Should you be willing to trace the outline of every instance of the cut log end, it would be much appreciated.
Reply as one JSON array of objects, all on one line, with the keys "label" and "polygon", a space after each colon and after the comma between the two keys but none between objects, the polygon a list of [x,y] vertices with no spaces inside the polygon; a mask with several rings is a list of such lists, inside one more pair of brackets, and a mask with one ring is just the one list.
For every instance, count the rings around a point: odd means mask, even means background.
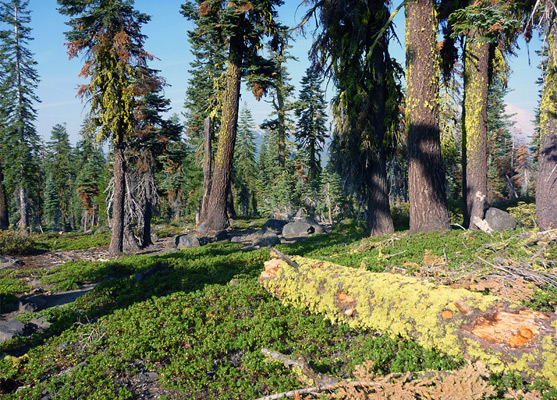
[{"label": "cut log end", "polygon": [[516,313],[505,311],[498,311],[494,313],[485,315],[477,319],[472,331],[473,334],[482,339],[496,343],[510,345],[512,348],[523,347],[533,340],[540,332],[542,326],[541,322],[549,319],[545,314],[529,310],[521,310]]}]

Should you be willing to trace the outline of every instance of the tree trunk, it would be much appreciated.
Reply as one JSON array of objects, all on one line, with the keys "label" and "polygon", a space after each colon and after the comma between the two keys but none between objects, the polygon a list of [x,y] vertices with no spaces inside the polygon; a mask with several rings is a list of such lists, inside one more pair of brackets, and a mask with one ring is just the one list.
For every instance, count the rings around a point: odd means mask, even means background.
[{"label": "tree trunk", "polygon": [[234,198],[232,189],[230,181],[229,185],[227,197],[227,205],[226,203],[227,210],[227,214],[228,218],[232,218],[233,220],[237,216],[234,205]]},{"label": "tree trunk", "polygon": [[153,201],[154,193],[152,193],[153,189],[150,182],[154,182],[154,177],[150,168],[144,174],[144,180],[146,181],[144,184],[144,194],[143,217],[143,225],[141,243],[141,247],[144,248],[153,244],[151,236],[151,220],[153,216]]},{"label": "tree trunk", "polygon": [[440,149],[439,114],[439,71],[437,59],[437,50],[435,5],[433,0],[414,1],[406,3],[406,77],[407,85],[406,116],[409,163],[408,177],[409,183],[410,217],[410,233],[445,230],[449,228],[449,216],[445,189],[445,171]]},{"label": "tree trunk", "polygon": [[413,339],[426,348],[469,360],[482,362],[493,372],[518,372],[529,379],[546,378],[552,386],[557,387],[557,346],[554,340],[557,324],[557,314],[532,311],[518,304],[497,297],[461,289],[455,289],[406,276],[387,273],[374,273],[331,263],[295,257],[287,263],[287,258],[275,252],[280,257],[265,263],[265,269],[258,281],[268,292],[277,297],[285,304],[306,308],[315,313],[322,313],[333,322],[346,323],[355,328],[369,329],[390,335]]},{"label": "tree trunk", "polygon": [[1,164],[0,167],[0,230],[5,230],[9,229],[9,221],[8,206],[6,200],[4,187],[3,182],[3,172]]},{"label": "tree trunk", "polygon": [[547,68],[543,90],[542,100],[540,108],[540,118],[541,134],[540,147],[538,161],[538,174],[536,184],[536,211],[538,227],[542,230],[557,229],[557,61],[555,54],[555,27],[553,27],[549,39],[549,64]]},{"label": "tree trunk", "polygon": [[21,233],[26,234],[30,233],[29,232],[28,207],[27,189],[22,185],[19,189],[20,213],[20,219],[18,225],[18,229]]},{"label": "tree trunk", "polygon": [[204,162],[203,169],[204,177],[203,190],[203,194],[200,218],[200,222],[204,221],[207,217],[208,211],[208,204],[210,195],[211,187],[211,180],[212,158],[212,124],[211,117],[206,117],[204,123]]},{"label": "tree trunk", "polygon": [[230,184],[235,142],[236,138],[240,92],[242,57],[242,37],[232,35],[230,39],[227,71],[225,75],[226,89],[224,94],[221,124],[210,194],[208,204],[208,212],[206,220],[201,223],[206,229],[216,231],[228,228],[227,203],[227,197]]},{"label": "tree trunk", "polygon": [[[489,43],[473,42],[468,38],[465,45],[464,56],[465,69],[464,76],[464,99],[462,144],[463,182],[463,197],[466,203],[463,211],[464,226],[474,230],[476,226],[470,222],[475,217],[483,219],[483,209],[474,208],[474,202],[478,192],[487,197],[487,113],[489,78]],[[477,36],[473,33],[470,37]]]},{"label": "tree trunk", "polygon": [[112,208],[112,230],[111,239],[109,247],[109,253],[112,255],[117,255],[123,252],[124,226],[124,220],[125,212],[124,207],[126,186],[125,188],[125,169],[124,152],[121,135],[120,134],[114,147],[114,169],[113,174],[114,184],[114,188]]},{"label": "tree trunk", "polygon": [[385,62],[384,58],[387,52],[387,43],[383,39],[379,45],[375,47],[373,58],[373,63],[375,74],[374,91],[370,100],[372,104],[373,114],[372,118],[374,142],[376,149],[370,161],[370,174],[368,186],[368,204],[367,223],[370,236],[379,236],[394,233],[394,225],[390,211],[388,183],[386,167],[386,159],[384,147],[385,127],[385,105],[387,96],[385,78]]}]

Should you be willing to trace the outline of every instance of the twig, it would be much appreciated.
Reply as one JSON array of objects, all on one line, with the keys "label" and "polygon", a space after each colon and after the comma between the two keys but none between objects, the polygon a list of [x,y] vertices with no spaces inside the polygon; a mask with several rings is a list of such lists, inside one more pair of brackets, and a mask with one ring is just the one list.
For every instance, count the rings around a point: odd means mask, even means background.
[{"label": "twig", "polygon": [[466,228],[465,228],[461,225],[457,223],[451,223],[450,226],[455,226],[461,228],[462,230],[466,230]]},{"label": "twig", "polygon": [[275,248],[271,249],[271,255],[279,258],[284,261],[290,266],[296,269],[299,269],[299,265],[292,260],[281,252]]},{"label": "twig", "polygon": [[352,382],[342,382],[320,386],[311,387],[302,389],[292,390],[287,392],[279,393],[267,396],[261,397],[255,400],[274,400],[283,398],[288,397],[292,397],[296,395],[307,394],[317,394],[324,391],[330,391],[340,387],[361,387],[382,386],[382,384],[378,382],[360,381],[356,381]]}]

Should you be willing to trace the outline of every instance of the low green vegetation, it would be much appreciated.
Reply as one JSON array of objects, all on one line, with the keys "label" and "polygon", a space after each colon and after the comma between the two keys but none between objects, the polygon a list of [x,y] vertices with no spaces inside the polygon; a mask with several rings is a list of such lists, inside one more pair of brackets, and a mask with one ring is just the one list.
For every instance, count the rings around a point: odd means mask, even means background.
[{"label": "low green vegetation", "polygon": [[[25,280],[31,276],[53,290],[75,289],[86,283],[96,283],[96,288],[73,303],[40,312],[53,324],[47,330],[1,344],[0,376],[6,384],[21,387],[17,393],[4,392],[5,399],[38,399],[47,395],[57,399],[95,398],[100,399],[132,399],[140,390],[132,378],[144,370],[158,373],[155,384],[160,396],[202,399],[251,399],[308,386],[299,381],[295,373],[280,362],[267,360],[261,351],[262,346],[280,352],[294,359],[302,358],[315,370],[344,380],[353,379],[356,367],[371,359],[374,372],[381,375],[397,372],[459,369],[464,362],[423,348],[414,342],[369,331],[354,330],[345,325],[333,325],[321,316],[283,305],[258,286],[257,279],[270,255],[268,249],[245,251],[237,244],[219,242],[198,248],[153,256],[127,256],[107,262],[70,262],[47,271],[28,269],[0,271],[0,290],[5,298],[30,290]],[[476,271],[501,259],[538,263],[540,268],[556,268],[544,257],[554,251],[528,235],[515,231],[493,234],[455,230],[450,232],[409,235],[402,233],[380,238],[365,238],[363,230],[348,222],[337,226],[332,233],[277,247],[285,253],[327,260],[357,268],[362,266],[375,272],[392,271],[421,276],[426,268],[441,267],[447,277],[466,268]],[[557,291],[537,289],[529,305],[547,312],[557,304]],[[529,386],[519,378],[498,375],[491,380],[501,399],[508,387],[523,388]],[[88,240],[86,235],[66,238],[42,238],[43,246],[80,246]],[[548,399],[557,393],[537,382],[537,386]],[[89,236],[95,246],[102,235]]]}]

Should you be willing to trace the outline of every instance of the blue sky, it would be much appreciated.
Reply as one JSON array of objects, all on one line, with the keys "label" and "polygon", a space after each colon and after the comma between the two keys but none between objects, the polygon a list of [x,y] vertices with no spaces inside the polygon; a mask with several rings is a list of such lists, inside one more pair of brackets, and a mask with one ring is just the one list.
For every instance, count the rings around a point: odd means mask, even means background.
[{"label": "blue sky", "polygon": [[[58,123],[66,123],[71,139],[74,143],[79,139],[78,132],[84,116],[83,112],[84,106],[75,96],[77,84],[86,83],[77,76],[81,68],[82,63],[80,59],[68,60],[64,44],[67,18],[58,14],[56,0],[30,0],[32,36],[36,39],[29,45],[38,63],[37,68],[41,81],[37,90],[37,94],[42,102],[37,105],[38,117],[36,123],[39,134],[48,142],[52,127]],[[170,86],[165,89],[166,96],[172,101],[173,112],[182,113],[188,78],[189,63],[191,59],[186,32],[192,28],[192,23],[183,18],[179,11],[182,0],[135,0],[136,8],[152,16],[151,22],[145,26],[143,32],[147,35],[146,50],[160,58],[150,65],[159,70]],[[535,67],[540,62],[534,51],[540,46],[538,39],[530,47],[530,66],[525,45],[522,40],[518,57],[512,57],[511,64],[513,74],[510,79],[510,86],[513,91],[506,97],[511,109],[520,120],[519,128],[529,131],[528,121],[533,118],[533,111],[537,104],[538,88],[535,83],[540,71]],[[291,52],[299,61],[289,61],[289,71],[294,85],[298,85],[308,65],[307,52],[311,44],[311,34],[306,38],[298,35]],[[290,26],[299,23],[306,10],[302,5],[298,10],[299,0],[286,0],[284,5],[279,9],[279,17],[283,23]],[[270,109],[264,100],[257,102],[249,92],[243,91],[242,100],[247,102],[258,125],[269,115]],[[400,40],[404,41],[403,31],[404,25],[402,10],[395,20]],[[402,63],[404,55],[401,45],[393,43],[391,51]]]}]

